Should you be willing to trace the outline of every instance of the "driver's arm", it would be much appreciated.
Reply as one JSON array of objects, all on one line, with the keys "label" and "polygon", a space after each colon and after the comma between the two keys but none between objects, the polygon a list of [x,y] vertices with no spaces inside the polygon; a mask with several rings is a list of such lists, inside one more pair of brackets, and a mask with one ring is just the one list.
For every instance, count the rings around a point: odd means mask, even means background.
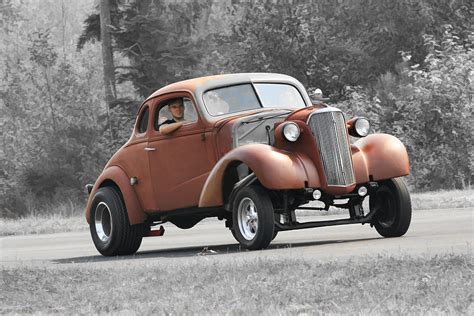
[{"label": "driver's arm", "polygon": [[159,131],[163,134],[169,134],[175,131],[181,127],[184,123],[185,122],[182,121],[178,122],[166,124],[162,124],[159,128]]}]

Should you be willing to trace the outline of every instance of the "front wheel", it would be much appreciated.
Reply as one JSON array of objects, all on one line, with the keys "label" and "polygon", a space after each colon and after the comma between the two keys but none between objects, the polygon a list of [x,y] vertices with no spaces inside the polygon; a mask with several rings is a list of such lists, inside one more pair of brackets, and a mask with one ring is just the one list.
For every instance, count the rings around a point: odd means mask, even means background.
[{"label": "front wheel", "polygon": [[274,209],[270,198],[267,192],[263,187],[257,186],[250,186],[244,188],[236,194],[233,204],[233,225],[232,232],[237,241],[244,247],[251,250],[263,249],[268,247],[274,236]]},{"label": "front wheel", "polygon": [[93,241],[98,251],[104,256],[127,255],[135,253],[140,246],[145,230],[143,224],[135,225],[130,225],[128,221],[127,213],[121,197],[119,193],[115,188],[109,187],[104,187],[97,190],[94,196],[91,208],[90,225],[90,230]]},{"label": "front wheel", "polygon": [[378,233],[384,237],[400,237],[406,233],[410,225],[412,212],[410,196],[405,182],[400,178],[393,178],[380,183],[380,185],[375,194],[370,196],[370,209],[377,209],[373,223]]},{"label": "front wheel", "polygon": [[[239,240],[234,230],[234,228],[231,228],[230,230],[233,236],[236,240],[238,243],[239,241]],[[275,228],[272,238],[271,242],[272,241],[277,237],[278,233],[278,232]]]}]

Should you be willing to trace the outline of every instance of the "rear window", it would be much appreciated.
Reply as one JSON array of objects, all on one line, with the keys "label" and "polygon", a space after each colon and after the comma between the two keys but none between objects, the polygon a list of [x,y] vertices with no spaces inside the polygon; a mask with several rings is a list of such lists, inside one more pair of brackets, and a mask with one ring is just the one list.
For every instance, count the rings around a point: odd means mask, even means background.
[{"label": "rear window", "polygon": [[138,129],[138,133],[142,133],[146,132],[148,124],[149,111],[149,107],[147,105],[144,110],[142,112],[139,118],[138,126],[137,131]]}]

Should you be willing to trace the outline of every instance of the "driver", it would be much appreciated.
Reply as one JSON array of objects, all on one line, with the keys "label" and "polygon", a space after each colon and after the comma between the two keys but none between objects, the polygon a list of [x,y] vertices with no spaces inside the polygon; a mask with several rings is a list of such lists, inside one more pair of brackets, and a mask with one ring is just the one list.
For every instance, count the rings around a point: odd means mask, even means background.
[{"label": "driver", "polygon": [[172,118],[165,121],[158,126],[159,131],[163,134],[169,134],[180,128],[185,122],[184,117],[184,106],[182,98],[178,98],[171,101],[168,105],[168,111],[172,114]]}]

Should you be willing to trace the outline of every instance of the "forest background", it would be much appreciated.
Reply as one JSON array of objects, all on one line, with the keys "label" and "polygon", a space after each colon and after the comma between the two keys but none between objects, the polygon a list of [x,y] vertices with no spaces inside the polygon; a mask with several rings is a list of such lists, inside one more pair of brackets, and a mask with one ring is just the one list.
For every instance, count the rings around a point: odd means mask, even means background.
[{"label": "forest background", "polygon": [[93,183],[109,158],[129,137],[138,107],[145,97],[163,85],[184,79],[205,75],[238,72],[278,72],[296,77],[311,91],[320,87],[334,105],[344,110],[348,116],[359,115],[368,117],[373,125],[373,131],[389,133],[399,137],[407,147],[411,163],[411,174],[407,179],[412,191],[471,188],[474,172],[474,117],[472,103],[474,54],[473,5],[467,0],[422,0],[286,1],[190,0],[182,1],[160,0],[110,0],[107,4],[111,17],[110,30],[114,62],[112,98],[105,98],[98,0],[67,1],[63,0],[0,0],[0,100],[2,139],[0,181],[0,217],[10,217],[46,213],[65,203],[81,210],[85,202],[84,184]]}]

